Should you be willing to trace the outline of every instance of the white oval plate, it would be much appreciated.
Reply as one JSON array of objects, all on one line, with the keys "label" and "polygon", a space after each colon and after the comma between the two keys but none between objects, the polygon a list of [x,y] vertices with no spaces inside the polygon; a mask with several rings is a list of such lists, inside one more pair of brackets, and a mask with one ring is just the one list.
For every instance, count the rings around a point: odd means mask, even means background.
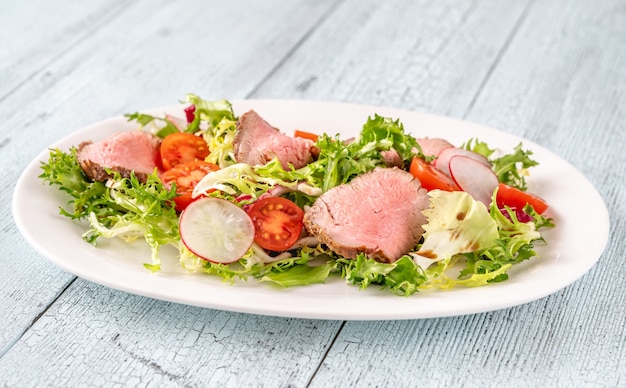
[{"label": "white oval plate", "polygon": [[[174,252],[162,252],[163,271],[153,274],[141,264],[150,261],[149,250],[143,240],[128,244],[121,241],[100,239],[96,248],[80,238],[86,227],[58,214],[58,208],[67,202],[66,196],[55,187],[45,186],[39,178],[41,161],[48,161],[49,150],[45,150],[25,169],[16,186],[13,199],[13,213],[17,226],[28,242],[52,263],[80,277],[108,287],[148,297],[190,305],[247,313],[304,318],[352,320],[405,319],[440,317],[478,313],[510,307],[536,300],[562,289],[581,277],[597,262],[608,240],[609,220],[607,209],[598,193],[585,177],[570,164],[538,145],[513,135],[490,128],[454,119],[388,108],[312,101],[248,100],[234,103],[235,112],[239,115],[252,108],[273,125],[290,134],[296,129],[319,133],[341,133],[345,138],[357,135],[368,116],[379,115],[400,119],[407,131],[417,136],[444,137],[457,146],[475,136],[493,146],[509,152],[522,140],[526,149],[531,149],[540,165],[534,168],[528,182],[530,191],[544,198],[551,206],[548,215],[554,218],[557,227],[544,232],[547,245],[539,244],[536,249],[540,256],[515,266],[508,281],[478,288],[460,288],[447,291],[422,292],[409,297],[398,297],[373,285],[364,291],[336,277],[323,284],[285,289],[252,280],[231,285],[209,275],[186,273],[177,266]],[[68,136],[50,147],[65,150],[86,140],[99,140],[116,132],[135,129],[136,125],[120,116],[90,126]],[[152,114],[174,113],[182,117],[182,106],[148,110]],[[594,238],[581,238],[588,235],[590,229],[594,231]]]}]

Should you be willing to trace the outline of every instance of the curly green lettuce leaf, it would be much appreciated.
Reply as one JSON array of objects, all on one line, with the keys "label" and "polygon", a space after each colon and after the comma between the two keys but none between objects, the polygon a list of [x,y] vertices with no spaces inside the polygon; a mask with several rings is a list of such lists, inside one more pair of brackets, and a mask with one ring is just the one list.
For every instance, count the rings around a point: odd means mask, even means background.
[{"label": "curly green lettuce leaf", "polygon": [[251,166],[245,163],[240,163],[234,164],[208,174],[202,179],[198,183],[194,189],[193,196],[204,195],[208,194],[216,190],[221,193],[236,197],[243,195],[255,199],[275,187],[280,186],[289,189],[301,191],[313,197],[321,195],[321,191],[305,183],[299,181],[304,180],[304,176],[295,171],[287,171],[283,169],[279,161],[276,158],[262,166]]},{"label": "curly green lettuce leaf", "polygon": [[84,173],[77,160],[77,150],[74,146],[68,153],[64,152],[59,149],[50,149],[49,158],[47,162],[41,162],[41,168],[43,171],[39,176],[45,183],[56,186],[62,191],[66,193],[69,197],[68,205],[70,205],[71,210],[60,207],[60,214],[75,219],[84,219],[88,217],[90,213],[100,214],[110,211],[109,206],[109,201],[107,197],[107,189],[103,182],[99,182],[91,181]]},{"label": "curly green lettuce leaf", "polygon": [[483,275],[492,277],[488,282],[500,282],[508,279],[507,270],[513,265],[537,256],[537,252],[533,249],[536,243],[544,241],[539,229],[554,226],[552,219],[538,214],[531,206],[527,205],[524,210],[533,220],[528,222],[522,222],[518,220],[516,212],[506,206],[504,212],[497,207],[495,200],[498,190],[495,190],[490,208],[490,214],[498,226],[498,237],[494,242],[493,246],[465,254],[466,264],[459,276],[460,279],[468,279]]},{"label": "curly green lettuce leaf", "polygon": [[398,121],[375,114],[374,118],[369,117],[362,129],[358,138],[351,142],[345,142],[338,135],[332,136],[325,134],[319,136],[315,146],[319,149],[319,156],[317,160],[299,170],[306,178],[309,183],[320,188],[325,192],[331,188],[348,182],[356,176],[372,170],[376,167],[385,165],[381,152],[395,150],[404,162],[410,161],[413,155],[422,151],[414,137],[405,133],[403,125]]},{"label": "curly green lettuce leaf", "polygon": [[325,281],[336,266],[331,260],[323,264],[315,265],[302,264],[290,266],[281,271],[270,271],[258,279],[261,281],[270,282],[283,287],[303,286],[318,283],[324,283]]},{"label": "curly green lettuce leaf", "polygon": [[150,132],[161,138],[163,138],[172,133],[180,132],[180,130],[176,124],[168,116],[160,117],[138,112],[124,114],[128,121],[132,121],[137,122],[140,126],[140,128],[146,128]]},{"label": "curly green lettuce leaf", "polygon": [[117,175],[112,179],[108,181],[108,196],[110,200],[119,210],[114,213],[103,215],[91,213],[89,219],[91,227],[84,235],[85,239],[95,241],[96,237],[112,238],[116,237],[131,241],[140,237],[144,239],[150,247],[152,263],[149,269],[159,269],[160,262],[159,255],[160,248],[165,245],[179,246],[178,216],[175,209],[172,205],[172,200],[176,194],[174,189],[169,190],[164,187],[156,174],[149,175],[145,183],[140,182],[132,173],[130,178],[122,178]]},{"label": "curly green lettuce leaf", "polygon": [[200,131],[211,152],[205,160],[208,162],[217,164],[221,169],[236,163],[233,144],[235,138],[237,121],[235,120],[224,118],[214,126],[204,129]]},{"label": "curly green lettuce leaf", "polygon": [[369,258],[364,254],[358,254],[355,259],[341,259],[337,260],[341,270],[342,276],[348,282],[359,285],[360,289],[365,289],[372,284],[378,285],[397,295],[408,296],[418,292],[419,288],[427,279],[423,271],[410,257],[405,255],[398,260],[392,263],[382,263]]},{"label": "curly green lettuce leaf", "polygon": [[194,105],[194,119],[189,123],[185,123],[181,118],[180,122],[174,122],[179,120],[171,116],[165,115],[161,117],[139,112],[129,113],[124,115],[129,121],[133,121],[137,123],[143,128],[159,137],[163,138],[170,134],[182,131],[184,132],[195,133],[201,129],[216,128],[214,136],[219,140],[214,140],[218,144],[227,143],[228,134],[232,123],[236,123],[237,119],[232,108],[232,104],[226,100],[218,100],[214,101],[204,100],[194,94],[187,94],[183,102]]},{"label": "curly green lettuce leaf", "polygon": [[370,117],[364,125],[358,140],[354,145],[355,149],[354,155],[367,154],[369,149],[376,149],[377,151],[394,149],[403,161],[409,161],[417,152],[421,153],[421,148],[415,138],[405,133],[404,126],[398,119],[395,120],[375,114],[374,118]]},{"label": "curly green lettuce leaf", "polygon": [[315,247],[304,247],[293,256],[289,254],[283,254],[281,258],[271,258],[260,248],[253,245],[247,254],[235,263],[229,264],[223,264],[204,262],[203,267],[204,272],[221,277],[224,281],[232,282],[236,279],[246,280],[251,277],[264,282],[269,282],[282,287],[302,286],[317,283],[323,283],[335,269],[336,265],[333,260],[333,253],[329,254],[321,246]]},{"label": "curly green lettuce leaf", "polygon": [[[534,246],[537,241],[544,241],[539,229],[554,226],[552,219],[539,214],[528,204],[523,210],[531,217],[533,221],[523,222],[519,221],[516,212],[506,206],[504,212],[495,205],[495,192],[494,200],[490,210],[491,215],[498,225],[499,237],[493,246],[487,249],[477,251],[467,255],[467,266],[462,275],[473,273],[487,273],[498,269],[502,266],[508,264],[516,264],[537,256]],[[498,280],[506,280],[507,276],[502,275]]]},{"label": "curly green lettuce leaf", "polygon": [[87,219],[91,226],[81,237],[94,245],[98,237],[109,238],[118,237],[128,241],[143,237],[151,248],[152,263],[146,265],[149,269],[158,270],[160,264],[159,255],[160,247],[169,244],[179,247],[178,216],[172,203],[172,199],[176,194],[173,188],[169,190],[164,187],[156,174],[149,175],[145,183],[140,182],[133,173],[130,178],[122,178],[118,173],[110,171],[114,176],[105,183],[91,181],[84,173],[78,161],[75,147],[67,153],[57,149],[51,151],[49,161],[41,164],[43,172],[40,176],[43,181],[56,186],[69,195],[73,211],[61,210],[62,215],[75,219]]},{"label": "curly green lettuce leaf", "polygon": [[453,270],[465,257],[468,254],[456,256],[448,260],[441,261],[432,266],[425,271],[428,280],[420,286],[420,290],[437,289],[446,290],[454,288],[458,286],[467,287],[480,287],[485,286],[500,279],[502,276],[506,276],[506,272],[512,267],[512,264],[506,264],[499,266],[491,271],[487,271],[480,273],[475,272],[461,273],[456,277],[449,275],[448,272],[458,273]]},{"label": "curly green lettuce leaf", "polygon": [[184,101],[195,106],[194,117],[191,123],[189,123],[187,130],[189,132],[195,132],[200,129],[203,122],[212,127],[216,127],[224,120],[231,122],[237,120],[233,110],[232,105],[229,101],[224,99],[212,101],[203,99],[196,95],[191,93],[186,95]]}]

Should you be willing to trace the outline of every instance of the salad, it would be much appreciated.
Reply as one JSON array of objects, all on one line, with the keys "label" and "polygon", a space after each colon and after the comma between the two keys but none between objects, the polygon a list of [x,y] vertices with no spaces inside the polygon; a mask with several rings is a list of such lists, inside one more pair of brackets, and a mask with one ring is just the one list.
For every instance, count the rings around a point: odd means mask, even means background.
[{"label": "salad", "polygon": [[335,276],[364,289],[374,284],[404,297],[423,290],[482,286],[507,280],[511,266],[537,256],[533,246],[544,242],[540,229],[555,226],[546,213],[549,204],[527,191],[525,176],[537,163],[521,144],[504,154],[476,138],[456,147],[441,139],[417,138],[406,132],[400,120],[375,115],[366,119],[358,137],[344,140],[337,134],[316,134],[295,130],[292,137],[272,127],[253,111],[237,116],[228,100],[208,101],[190,93],[185,98],[184,117],[126,114],[127,119],[138,123],[139,130],[97,143],[87,141],[67,150],[51,149],[40,176],[44,183],[56,186],[68,195],[68,203],[60,207],[60,214],[89,225],[82,238],[93,245],[101,238],[120,238],[129,242],[140,240],[149,244],[152,254],[144,266],[155,273],[161,270],[161,249],[168,244],[176,248],[180,265],[186,270],[218,276],[228,282],[250,278],[284,287],[322,283]]}]

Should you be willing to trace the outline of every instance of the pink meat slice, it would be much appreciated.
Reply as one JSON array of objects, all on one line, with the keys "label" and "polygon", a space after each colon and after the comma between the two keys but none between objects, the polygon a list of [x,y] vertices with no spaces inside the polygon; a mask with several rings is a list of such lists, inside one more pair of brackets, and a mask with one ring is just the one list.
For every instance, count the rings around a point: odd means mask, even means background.
[{"label": "pink meat slice", "polygon": [[423,154],[426,156],[437,156],[442,150],[447,148],[454,147],[451,143],[444,139],[438,138],[419,138],[421,139],[416,139],[418,143],[422,149]]},{"label": "pink meat slice", "polygon": [[422,227],[427,221],[422,211],[429,207],[429,201],[426,191],[410,173],[397,168],[378,168],[352,180],[350,183],[333,188],[318,198],[312,206],[305,211],[304,222],[306,229],[337,254],[347,258],[354,258],[360,253],[364,253],[369,257],[382,262],[393,262],[412,250],[419,241],[424,231]]},{"label": "pink meat slice", "polygon": [[[416,139],[422,150],[423,156],[436,156],[443,150],[447,148],[454,148],[454,146],[445,139],[435,138],[422,138],[420,139]],[[397,167],[404,168],[404,162],[395,149],[389,149],[391,150],[381,152],[383,163],[388,167]],[[418,152],[415,148],[413,151]]]},{"label": "pink meat slice", "polygon": [[152,134],[135,130],[134,132],[121,132],[103,140],[95,143],[89,141],[81,143],[78,148],[78,161],[88,177],[97,181],[105,181],[112,176],[105,170],[107,169],[118,172],[124,177],[129,177],[133,171],[140,181],[145,181],[148,175],[153,173],[158,167],[158,158],[160,139]]},{"label": "pink meat slice", "polygon": [[237,125],[237,132],[233,143],[235,158],[239,163],[246,163],[253,166],[265,164],[275,158],[279,160],[284,169],[289,169],[289,163],[293,164],[294,168],[300,168],[311,162],[312,158],[311,150],[314,144],[311,140],[295,137],[291,137],[284,134],[269,124],[259,115],[255,111],[251,110],[240,116]]}]

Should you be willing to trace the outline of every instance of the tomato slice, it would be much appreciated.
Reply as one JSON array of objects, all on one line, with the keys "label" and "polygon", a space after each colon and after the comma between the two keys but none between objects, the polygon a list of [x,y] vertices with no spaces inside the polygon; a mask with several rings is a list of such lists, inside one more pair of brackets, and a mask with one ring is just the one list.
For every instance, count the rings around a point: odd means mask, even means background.
[{"label": "tomato slice", "polygon": [[165,172],[161,175],[161,179],[164,185],[169,188],[175,183],[176,185],[176,191],[178,195],[174,199],[176,206],[176,210],[180,212],[186,208],[193,200],[192,195],[193,190],[199,181],[208,173],[219,170],[219,166],[215,164],[197,160],[187,162],[178,164]]},{"label": "tomato slice", "polygon": [[161,161],[164,169],[168,170],[177,165],[183,163],[196,160],[204,160],[209,154],[208,146],[202,137],[196,136],[190,133],[176,132],[165,137],[162,142],[160,147]]},{"label": "tomato slice", "polygon": [[416,157],[414,157],[411,162],[409,170],[411,174],[421,182],[422,187],[429,191],[431,190],[438,189],[448,191],[461,191],[455,182],[448,176],[428,163],[423,159]]},{"label": "tomato slice", "polygon": [[282,251],[287,249],[293,245],[298,239],[302,230],[304,213],[303,210],[290,200],[280,197],[268,197],[257,200],[249,207],[248,212],[255,226],[255,242],[264,249],[275,251]]},{"label": "tomato slice", "polygon": [[548,204],[543,199],[539,197],[503,183],[499,183],[496,199],[496,203],[499,208],[503,208],[505,205],[512,208],[521,210],[527,204],[531,205],[537,213],[541,214],[547,210]]},{"label": "tomato slice", "polygon": [[318,135],[310,132],[299,130],[296,129],[294,132],[294,136],[302,138],[311,140],[314,142],[316,142],[318,138]]}]

